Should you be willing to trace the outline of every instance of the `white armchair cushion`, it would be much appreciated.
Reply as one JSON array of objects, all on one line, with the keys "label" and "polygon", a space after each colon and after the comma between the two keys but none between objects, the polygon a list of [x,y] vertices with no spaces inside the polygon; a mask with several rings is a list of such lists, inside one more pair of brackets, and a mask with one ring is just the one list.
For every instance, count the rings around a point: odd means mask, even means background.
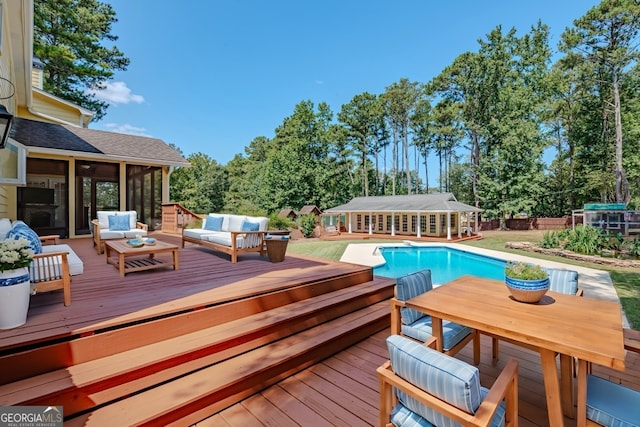
[{"label": "white armchair cushion", "polygon": [[109,229],[109,216],[118,215],[129,215],[129,229],[136,229],[137,215],[136,211],[97,211],[97,217],[99,224],[100,230]]},{"label": "white armchair cushion", "polygon": [[98,211],[97,214],[97,218],[99,225],[100,230],[107,229],[108,231],[109,225],[109,221],[108,217],[111,215],[115,215],[117,211]]},{"label": "white armchair cushion", "polygon": [[1,218],[0,221],[0,240],[4,240],[7,236],[12,227],[12,225],[11,221],[7,218]]},{"label": "white armchair cushion", "polygon": [[70,246],[66,244],[57,244],[55,245],[43,245],[43,253],[62,252],[69,252],[67,257],[69,266],[69,271],[71,276],[83,274],[84,268],[83,262]]}]

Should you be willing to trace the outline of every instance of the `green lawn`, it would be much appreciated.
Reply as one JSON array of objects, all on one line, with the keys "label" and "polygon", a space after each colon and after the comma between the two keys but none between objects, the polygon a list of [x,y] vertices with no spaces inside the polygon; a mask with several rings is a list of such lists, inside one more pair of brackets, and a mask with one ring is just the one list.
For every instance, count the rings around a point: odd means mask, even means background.
[{"label": "green lawn", "polygon": [[[541,240],[543,232],[530,231],[532,232],[491,232],[483,233],[484,238],[480,240],[475,240],[464,243],[471,246],[525,255],[535,258],[558,261],[568,264],[608,271],[615,287],[626,315],[633,329],[640,329],[640,270],[631,268],[618,268],[583,262],[541,254],[504,248],[507,241],[526,241],[537,242]],[[340,259],[346,247],[351,243],[392,243],[394,240],[371,239],[364,241],[360,240],[346,241],[329,241],[311,240],[291,241],[286,253],[312,256],[325,259],[336,260]],[[396,241],[401,242],[403,238]]]}]

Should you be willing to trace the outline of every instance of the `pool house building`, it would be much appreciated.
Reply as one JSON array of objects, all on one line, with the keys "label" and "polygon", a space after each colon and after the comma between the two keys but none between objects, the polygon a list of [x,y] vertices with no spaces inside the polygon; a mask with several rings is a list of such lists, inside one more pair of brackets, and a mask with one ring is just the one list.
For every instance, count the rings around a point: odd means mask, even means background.
[{"label": "pool house building", "polygon": [[439,237],[451,240],[453,236],[462,237],[463,233],[469,236],[478,232],[479,213],[483,210],[457,201],[453,193],[382,196],[357,197],[345,204],[328,209],[323,212],[324,224],[329,227],[337,227],[344,232],[351,233],[366,233],[370,235],[413,236],[418,238],[425,237]]}]

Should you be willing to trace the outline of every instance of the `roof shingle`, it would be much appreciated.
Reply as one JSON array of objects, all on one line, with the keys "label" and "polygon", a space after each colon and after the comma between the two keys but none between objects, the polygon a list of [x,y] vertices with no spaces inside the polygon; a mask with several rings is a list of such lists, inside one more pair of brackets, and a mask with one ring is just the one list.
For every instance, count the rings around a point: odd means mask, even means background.
[{"label": "roof shingle", "polygon": [[11,130],[11,137],[18,142],[28,147],[35,148],[40,148],[87,153],[93,156],[98,155],[114,158],[125,158],[147,163],[180,166],[189,166],[188,161],[162,140],[153,138],[77,127],[66,125],[43,122],[21,118],[15,118]]}]

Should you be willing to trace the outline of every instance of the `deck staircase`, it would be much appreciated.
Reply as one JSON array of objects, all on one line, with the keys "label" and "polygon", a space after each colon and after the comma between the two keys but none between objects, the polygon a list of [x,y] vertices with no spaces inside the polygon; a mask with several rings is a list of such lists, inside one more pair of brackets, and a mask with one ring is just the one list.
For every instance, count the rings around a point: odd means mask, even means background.
[{"label": "deck staircase", "polygon": [[389,326],[389,300],[393,295],[393,280],[373,276],[370,267],[308,283],[303,283],[283,289],[155,318],[62,341],[42,342],[0,354],[0,364],[15,367],[0,378],[0,405],[48,405],[64,407],[65,426],[92,425],[186,425],[193,424]]}]

